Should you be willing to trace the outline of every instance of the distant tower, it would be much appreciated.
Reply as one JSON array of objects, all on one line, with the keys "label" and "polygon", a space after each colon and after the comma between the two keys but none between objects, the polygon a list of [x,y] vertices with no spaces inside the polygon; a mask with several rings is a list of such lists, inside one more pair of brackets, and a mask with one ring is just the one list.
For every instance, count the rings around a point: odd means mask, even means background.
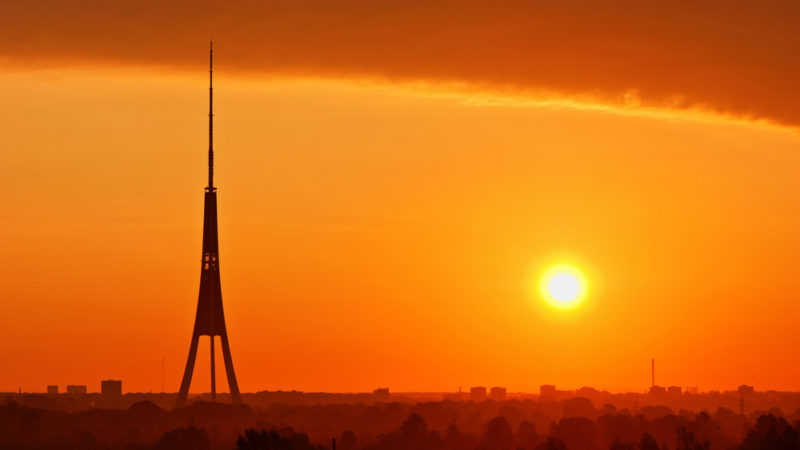
[{"label": "distant tower", "polygon": [[754,394],[754,386],[742,385],[738,387],[738,391],[740,395],[740,414],[744,416],[745,402],[745,395],[750,395]]},{"label": "distant tower", "polygon": [[201,278],[194,330],[192,336],[188,358],[177,400],[176,407],[183,407],[186,403],[195,363],[199,337],[205,335],[210,337],[211,386],[212,401],[216,402],[215,356],[214,336],[220,337],[223,356],[232,402],[236,404],[241,403],[241,397],[235,375],[224,318],[220,284],[216,189],[213,183],[213,86],[212,82],[213,68],[213,48],[210,48],[209,95],[209,118],[208,185],[205,189],[203,238],[202,245]]}]

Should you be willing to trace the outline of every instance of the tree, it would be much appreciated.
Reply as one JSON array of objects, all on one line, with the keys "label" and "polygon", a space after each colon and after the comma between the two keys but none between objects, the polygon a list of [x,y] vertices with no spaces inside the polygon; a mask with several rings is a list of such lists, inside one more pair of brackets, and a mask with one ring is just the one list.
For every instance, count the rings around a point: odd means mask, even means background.
[{"label": "tree", "polygon": [[254,429],[245,430],[244,436],[240,436],[237,442],[237,450],[321,450],[322,447],[311,445],[307,435],[303,433],[296,433],[290,428],[280,430],[274,429],[257,431]]},{"label": "tree", "polygon": [[342,434],[338,442],[339,445],[336,447],[342,450],[352,450],[356,449],[357,445],[357,440],[354,432],[350,430],[345,430]]},{"label": "tree", "polygon": [[206,429],[190,426],[185,428],[181,427],[165,433],[154,446],[154,450],[210,450],[210,444]]},{"label": "tree", "polygon": [[417,440],[426,434],[427,430],[427,424],[421,416],[417,414],[412,414],[401,424],[400,431],[401,435],[411,440]]},{"label": "tree", "polygon": [[610,450],[636,450],[636,445],[631,442],[625,442],[619,439],[617,439],[612,442],[610,446]]},{"label": "tree", "polygon": [[435,431],[428,431],[426,422],[417,414],[411,414],[401,425],[399,431],[380,436],[376,443],[369,448],[376,450],[413,449],[416,450],[438,450],[442,448],[443,442],[440,435]]},{"label": "tree", "polygon": [[700,441],[696,439],[694,433],[689,431],[684,427],[680,427],[677,431],[677,450],[710,450],[710,444],[708,440],[704,440]]},{"label": "tree", "polygon": [[494,450],[505,450],[513,448],[514,440],[513,433],[511,427],[505,418],[500,416],[491,420],[487,425],[487,431],[484,436],[482,448]]},{"label": "tree", "polygon": [[596,436],[596,427],[595,422],[587,418],[581,417],[568,417],[562,419],[553,426],[552,436],[561,439],[566,446],[571,450],[593,450],[597,449]]},{"label": "tree", "polygon": [[642,436],[639,443],[638,448],[640,450],[659,450],[659,445],[655,440],[649,433],[645,432]]},{"label": "tree", "polygon": [[463,447],[463,436],[458,428],[455,423],[450,423],[447,428],[445,434],[443,443],[445,449],[458,449]]},{"label": "tree", "polygon": [[556,438],[552,437],[548,437],[545,441],[537,446],[535,450],[567,450],[567,447],[561,439]]},{"label": "tree", "polygon": [[753,428],[749,430],[745,438],[739,447],[740,450],[793,450],[800,449],[800,439],[798,436],[798,430],[790,425],[784,418],[775,416],[770,414],[760,416]]},{"label": "tree", "polygon": [[520,423],[516,437],[516,444],[517,448],[528,449],[534,449],[540,440],[534,424],[529,421],[525,420]]}]

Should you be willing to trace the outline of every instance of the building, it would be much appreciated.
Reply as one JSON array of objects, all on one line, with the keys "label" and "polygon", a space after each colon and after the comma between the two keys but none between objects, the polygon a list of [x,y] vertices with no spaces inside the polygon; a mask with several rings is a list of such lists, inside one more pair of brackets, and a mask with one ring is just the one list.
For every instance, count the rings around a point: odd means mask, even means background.
[{"label": "building", "polygon": [[540,385],[540,400],[553,400],[557,394],[556,386],[552,385]]},{"label": "building", "polygon": [[504,387],[492,387],[490,390],[490,398],[497,401],[501,401],[506,399],[507,393],[507,389]]},{"label": "building", "polygon": [[52,395],[59,394],[58,385],[48,385],[47,388],[47,394]]},{"label": "building", "polygon": [[573,397],[574,395],[574,391],[566,390],[558,390],[555,385],[540,385],[539,400],[545,402],[558,401]]},{"label": "building", "polygon": [[101,395],[106,396],[122,396],[122,381],[109,379],[110,380],[101,380]]},{"label": "building", "polygon": [[387,387],[383,388],[377,388],[373,390],[373,394],[374,396],[384,398],[389,397],[389,389],[390,388]]},{"label": "building", "polygon": [[680,396],[682,393],[682,388],[678,386],[669,386],[667,389],[667,394],[671,396]]},{"label": "building", "polygon": [[66,388],[66,393],[70,395],[85,395],[87,392],[87,386],[85,385],[67,385]]},{"label": "building", "polygon": [[659,386],[653,385],[649,390],[650,395],[662,395],[662,396],[666,394],[666,388],[662,386]]},{"label": "building", "polygon": [[475,402],[481,402],[487,399],[487,392],[486,387],[482,386],[476,387],[470,387],[470,399]]}]

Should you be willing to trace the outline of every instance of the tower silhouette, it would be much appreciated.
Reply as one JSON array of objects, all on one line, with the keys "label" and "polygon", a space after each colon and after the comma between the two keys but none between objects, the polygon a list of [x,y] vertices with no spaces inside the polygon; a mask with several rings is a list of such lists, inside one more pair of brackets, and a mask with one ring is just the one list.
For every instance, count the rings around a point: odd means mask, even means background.
[{"label": "tower silhouette", "polygon": [[208,185],[205,189],[201,271],[200,287],[195,322],[187,362],[175,407],[184,407],[187,399],[195,364],[199,338],[206,335],[210,338],[211,387],[212,402],[216,402],[215,349],[214,342],[215,336],[219,336],[232,402],[237,404],[242,402],[234,370],[225,324],[220,283],[216,188],[213,182],[213,43],[210,48],[209,93],[209,116]]}]

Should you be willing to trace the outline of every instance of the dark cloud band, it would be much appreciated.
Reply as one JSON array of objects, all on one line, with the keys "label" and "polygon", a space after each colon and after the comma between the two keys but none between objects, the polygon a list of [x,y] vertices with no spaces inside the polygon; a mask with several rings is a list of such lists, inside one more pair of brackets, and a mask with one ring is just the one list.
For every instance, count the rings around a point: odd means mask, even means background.
[{"label": "dark cloud band", "polygon": [[800,119],[800,2],[767,0],[759,2],[734,0],[600,1],[585,0],[499,1],[369,0],[341,1],[310,0],[206,2],[186,1],[100,1],[12,0],[0,17],[0,55],[9,65],[78,63],[153,64],[177,68],[203,67],[205,43],[211,36],[217,41],[220,63],[243,72],[465,82],[490,88],[535,92],[543,90],[563,95],[587,97],[610,103],[622,102],[633,93],[643,105],[677,108],[702,108],[735,116],[759,118],[796,127]]}]

